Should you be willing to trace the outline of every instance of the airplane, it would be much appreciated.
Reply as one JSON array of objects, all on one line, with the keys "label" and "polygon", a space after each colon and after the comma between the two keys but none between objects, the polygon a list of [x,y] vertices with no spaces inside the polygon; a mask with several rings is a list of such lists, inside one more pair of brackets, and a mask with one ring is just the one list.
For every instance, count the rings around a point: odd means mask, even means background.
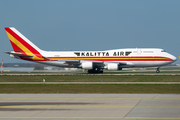
[{"label": "airplane", "polygon": [[5,27],[5,30],[12,46],[14,51],[8,52],[4,52],[15,58],[30,61],[48,65],[61,67],[72,68],[79,68],[83,69],[88,70],[88,73],[103,73],[103,69],[110,70],[122,70],[122,68],[135,68],[140,67],[138,68],[151,67],[157,67],[156,73],[160,72],[159,68],[162,66],[167,65],[176,61],[176,57],[166,52],[165,50],[157,48],[135,48],[117,49],[101,51],[45,51],[40,49],[17,30],[13,27]]}]

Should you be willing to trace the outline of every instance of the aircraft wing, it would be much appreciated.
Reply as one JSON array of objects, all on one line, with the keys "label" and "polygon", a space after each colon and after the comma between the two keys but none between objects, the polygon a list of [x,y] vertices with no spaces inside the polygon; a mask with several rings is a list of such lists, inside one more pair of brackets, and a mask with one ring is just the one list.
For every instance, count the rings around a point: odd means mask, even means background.
[{"label": "aircraft wing", "polygon": [[[75,67],[80,67],[83,62],[87,62],[87,61],[73,60],[66,60],[64,64],[67,64],[77,66]],[[103,69],[104,65],[104,62],[98,61],[92,61],[93,65],[97,66],[101,66]]]},{"label": "aircraft wing", "polygon": [[73,65],[76,64],[80,64],[80,61],[78,60],[67,60],[66,59],[65,64]]},{"label": "aircraft wing", "polygon": [[[82,60],[84,61],[76,60],[68,60],[67,62],[66,60],[64,64],[75,65],[73,66],[80,67],[83,62],[88,62],[86,61]],[[103,69],[106,64],[110,63],[112,62],[105,63],[107,62],[97,61],[92,61],[93,65],[94,66],[95,66],[99,67]],[[120,66],[123,65],[127,65],[127,63],[125,62],[118,62],[116,63]],[[113,63],[114,63],[114,62],[113,61]],[[128,62],[128,64],[129,64],[129,63]]]}]

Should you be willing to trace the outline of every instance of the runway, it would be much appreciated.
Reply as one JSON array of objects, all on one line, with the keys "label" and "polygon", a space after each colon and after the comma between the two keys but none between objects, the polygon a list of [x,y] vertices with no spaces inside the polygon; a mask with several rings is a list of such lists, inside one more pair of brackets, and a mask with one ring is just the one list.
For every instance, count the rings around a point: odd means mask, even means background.
[{"label": "runway", "polygon": [[26,119],[31,120],[38,119],[55,120],[53,119],[80,120],[87,120],[91,119],[95,120],[104,119],[113,119],[121,120],[125,119],[129,120],[146,119],[152,119],[156,120],[163,119],[165,120],[180,119],[180,94],[0,94],[0,119],[4,119],[8,120],[15,119]]},{"label": "runway", "polygon": [[112,73],[108,72],[105,72],[101,74],[89,74],[85,72],[73,72],[75,71],[69,72],[52,72],[48,71],[50,72],[8,72],[0,73],[0,75],[180,75],[180,71],[175,71],[171,72],[173,71],[168,72],[166,71],[167,72],[162,71],[161,73],[149,72],[143,72],[145,71],[139,72],[110,72]]},{"label": "runway", "polygon": [[0,75],[97,75],[95,76],[102,75],[120,75],[118,76],[125,75],[180,75],[180,73],[114,73],[108,74],[110,73],[103,74],[105,73],[101,74],[86,74],[72,73],[2,73],[4,74],[0,73]]}]

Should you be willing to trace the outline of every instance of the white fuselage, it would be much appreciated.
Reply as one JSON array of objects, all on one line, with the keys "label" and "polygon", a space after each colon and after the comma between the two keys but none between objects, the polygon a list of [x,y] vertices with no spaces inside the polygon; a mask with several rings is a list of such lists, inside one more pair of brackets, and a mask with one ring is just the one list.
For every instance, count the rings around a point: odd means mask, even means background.
[{"label": "white fuselage", "polygon": [[46,57],[55,61],[37,61],[41,63],[47,64],[64,67],[73,67],[73,65],[65,64],[68,63],[64,61],[79,61],[80,63],[85,62],[103,62],[104,64],[113,63],[120,63],[122,68],[129,67],[158,67],[169,64],[175,61],[177,59],[174,56],[166,52],[162,49],[146,48],[137,48],[133,49],[119,49],[103,51],[72,51],[62,52],[54,51],[56,52],[46,51],[41,51],[41,54]]}]

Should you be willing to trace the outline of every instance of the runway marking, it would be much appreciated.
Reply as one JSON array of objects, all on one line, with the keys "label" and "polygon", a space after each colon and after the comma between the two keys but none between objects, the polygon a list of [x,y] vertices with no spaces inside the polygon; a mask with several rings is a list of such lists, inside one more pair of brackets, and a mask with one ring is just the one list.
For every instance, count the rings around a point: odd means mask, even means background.
[{"label": "runway marking", "polygon": [[133,108],[180,108],[180,106],[136,106]]},{"label": "runway marking", "polygon": [[0,117],[0,119],[180,119],[180,117]]},{"label": "runway marking", "polygon": [[133,99],[131,100],[138,99],[136,100],[144,99],[159,100],[180,100],[180,98],[0,98],[0,100],[17,100],[15,99],[20,100],[24,100],[22,99],[27,100],[27,99],[32,100],[59,100],[63,99],[61,100],[71,99],[72,100],[73,99],[84,100],[88,99],[87,100],[93,99],[98,100],[103,100],[101,99],[105,100],[108,99],[106,100],[112,99],[117,100],[115,99],[120,100],[124,100],[129,99],[129,100]]},{"label": "runway marking", "polygon": [[180,106],[0,106],[0,108],[180,108]]},{"label": "runway marking", "polygon": [[123,117],[0,117],[0,119],[123,119]]},{"label": "runway marking", "polygon": [[180,119],[180,117],[125,117],[122,119]]}]

